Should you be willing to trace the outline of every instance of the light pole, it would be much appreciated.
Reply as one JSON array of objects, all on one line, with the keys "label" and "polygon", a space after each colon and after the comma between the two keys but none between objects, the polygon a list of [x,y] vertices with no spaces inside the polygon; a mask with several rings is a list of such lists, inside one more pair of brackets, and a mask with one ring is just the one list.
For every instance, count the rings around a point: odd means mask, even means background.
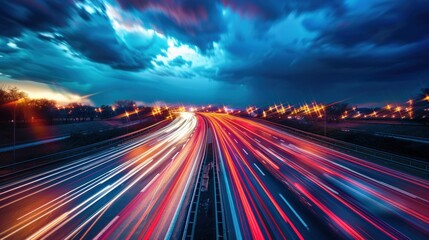
[{"label": "light pole", "polygon": [[127,126],[127,133],[129,133],[129,126],[130,122],[129,113],[126,111],[125,111],[127,119],[128,119]]},{"label": "light pole", "polygon": [[16,148],[15,150],[16,144],[16,113],[17,101],[15,104],[13,118],[13,160],[15,164],[16,161]]},{"label": "light pole", "polygon": [[326,131],[327,119],[327,115],[326,106],[323,106],[324,114],[324,135],[326,138]]},{"label": "light pole", "polygon": [[137,109],[135,109],[135,113],[136,113],[138,117],[139,123],[141,123],[141,120]]},{"label": "light pole", "polygon": [[327,119],[326,112],[325,110],[324,123],[324,135],[326,138],[326,131]]},{"label": "light pole", "polygon": [[13,158],[14,164],[16,161],[16,111],[17,105],[22,99],[23,98],[16,100],[15,103],[13,115]]}]

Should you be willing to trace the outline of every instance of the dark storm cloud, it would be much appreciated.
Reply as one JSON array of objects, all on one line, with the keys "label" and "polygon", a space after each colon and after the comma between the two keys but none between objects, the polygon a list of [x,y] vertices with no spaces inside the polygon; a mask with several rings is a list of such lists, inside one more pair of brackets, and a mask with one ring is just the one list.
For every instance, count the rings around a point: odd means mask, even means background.
[{"label": "dark storm cloud", "polygon": [[298,13],[310,12],[323,9],[327,9],[332,11],[335,13],[339,13],[343,12],[344,8],[343,4],[343,0],[290,0],[286,1],[270,0],[222,0],[223,4],[230,7],[235,11],[240,13],[240,14],[252,17],[258,17],[267,20],[273,20],[278,19],[293,12]]},{"label": "dark storm cloud", "polygon": [[[128,46],[124,41],[119,38],[106,14],[103,3],[98,1],[91,2],[92,6],[102,10],[94,13],[89,13],[83,8],[76,5],[78,3],[85,3],[85,1],[59,0],[27,1],[19,0],[17,1],[3,1],[0,10],[0,34],[6,37],[19,37],[23,31],[50,32],[52,36],[40,35],[38,36],[47,41],[53,41],[57,43],[69,46],[74,53],[82,56],[94,62],[105,64],[110,66],[115,69],[131,71],[138,71],[150,67],[151,58],[167,46],[158,46],[157,51],[152,51],[148,54],[145,48],[136,48]],[[30,44],[32,43],[22,42],[19,44]],[[14,49],[7,48],[10,52]]]},{"label": "dark storm cloud", "polygon": [[[0,60],[0,72],[11,76],[15,79],[32,80],[40,82],[84,82],[92,79],[91,74],[97,72],[91,62],[83,60],[83,65],[76,56],[70,55],[70,53],[57,47],[54,42],[48,41],[37,36],[33,33],[24,33],[21,37],[19,42],[16,43],[18,48],[13,51],[4,48],[0,48],[0,53],[3,57]],[[6,39],[0,38],[0,44]]]},{"label": "dark storm cloud", "polygon": [[220,40],[220,34],[226,30],[224,20],[222,16],[221,6],[216,1],[210,0],[181,0],[177,1],[165,0],[149,0],[145,1],[129,0],[118,0],[118,2],[123,9],[134,11],[148,26],[168,35],[173,36],[183,42],[189,43],[197,46],[203,51],[212,48],[212,42]]},{"label": "dark storm cloud", "polygon": [[33,31],[48,31],[55,27],[61,27],[66,25],[70,17],[74,13],[76,0],[46,0],[42,1],[28,0],[15,0],[11,1],[7,0],[0,0],[0,33],[1,35],[10,37],[19,36],[23,30],[27,29]]},{"label": "dark storm cloud", "polygon": [[208,13],[213,6],[213,1],[186,0],[179,1],[162,0],[118,0],[118,2],[123,8],[127,9],[134,8],[142,10],[157,10],[162,12],[167,15],[173,19],[179,24],[186,24],[199,22],[199,21],[208,17]]},{"label": "dark storm cloud", "polygon": [[378,81],[392,81],[392,76],[401,77],[420,71],[428,70],[429,62],[429,39],[418,42],[409,44],[405,46],[394,48],[378,49],[370,51],[361,51],[361,53],[352,55],[329,54],[319,58],[320,62],[326,67],[347,73],[351,70],[360,73],[360,75],[369,77],[373,74],[381,78],[374,78]]},{"label": "dark storm cloud", "polygon": [[265,0],[221,0],[217,1],[211,0],[148,0],[144,1],[132,0],[118,0],[118,2],[123,9],[134,11],[150,26],[168,35],[173,36],[183,42],[189,43],[198,47],[204,52],[213,47],[213,42],[219,41],[221,36],[227,29],[230,19],[225,18],[222,14],[223,7],[229,7],[234,11],[246,16],[255,17],[262,20],[258,23],[262,29],[270,27],[263,21],[270,21],[279,19],[292,13],[297,14],[325,9],[333,13],[338,14],[344,12],[343,0],[293,0],[287,1]]},{"label": "dark storm cloud", "polygon": [[[359,49],[331,51],[327,50],[313,51],[314,50],[298,51],[289,49],[260,57],[258,61],[252,61],[222,67],[213,78],[237,84],[244,84],[253,88],[255,92],[255,98],[260,102],[268,103],[281,100],[293,103],[315,99],[319,101],[336,101],[342,99],[356,103],[360,103],[368,101],[398,101],[398,98],[404,100],[420,88],[428,84],[429,68],[429,41],[423,41],[396,48]],[[386,92],[386,95],[379,95]]]},{"label": "dark storm cloud", "polygon": [[[307,38],[298,38],[292,41],[280,43],[273,40],[273,34],[267,34],[257,27],[253,29],[256,33],[252,35],[244,35],[238,31],[225,47],[230,52],[240,61],[236,64],[224,65],[212,78],[240,84],[246,84],[260,90],[261,98],[268,98],[276,91],[280,96],[283,88],[284,93],[295,92],[306,92],[310,95],[313,90],[314,96],[331,100],[357,94],[353,89],[374,94],[393,85],[397,92],[402,87],[409,90],[412,85],[417,89],[428,83],[429,65],[429,18],[429,1],[409,1],[401,0],[375,3],[371,6],[358,10],[342,4],[340,0],[335,5],[313,5],[320,9],[337,9],[340,14],[328,15],[306,14],[301,24],[309,33]],[[255,5],[253,16],[269,19],[277,18],[275,7],[270,10],[269,1],[264,1],[259,5]],[[289,93],[289,97],[296,98],[298,94]],[[251,1],[243,1],[243,5],[252,4]],[[239,12],[240,4],[232,8]],[[310,6],[301,10],[311,11]],[[296,5],[297,12],[301,9]],[[247,11],[245,6],[241,11]],[[284,34],[293,34],[292,31]]]},{"label": "dark storm cloud", "polygon": [[[190,99],[198,98],[196,92],[204,92],[204,96],[216,97],[208,86],[217,86],[218,98],[229,99],[233,102],[257,101],[264,102],[273,101],[273,97],[286,95],[292,99],[308,96],[323,96],[341,98],[340,93],[346,96],[357,91],[375,91],[394,84],[395,92],[420,82],[427,83],[429,67],[429,1],[425,0],[286,0],[101,0],[97,1],[61,0],[18,0],[12,1],[0,0],[0,72],[15,79],[27,79],[44,82],[53,81],[71,86],[77,91],[83,86],[95,91],[97,87],[116,89],[126,80],[154,90],[153,98],[158,97],[159,88],[172,101],[180,95],[174,90],[180,86],[183,95]],[[225,86],[254,92],[240,96],[250,98],[238,101],[235,93],[227,97],[223,92]],[[200,89],[192,89],[196,84]],[[118,96],[126,91],[118,91]]]},{"label": "dark storm cloud", "polygon": [[241,82],[242,80],[255,79],[262,84],[273,82],[286,82],[301,87],[311,84],[316,85],[322,85],[349,82],[360,80],[363,83],[367,81],[402,81],[414,73],[429,70],[429,40],[425,40],[395,49],[389,48],[367,50],[363,48],[346,51],[303,51],[299,52],[291,50],[281,51],[261,57],[258,61],[249,62],[242,65],[236,65],[226,66],[221,69],[218,74],[218,78],[233,82]]},{"label": "dark storm cloud", "polygon": [[321,30],[318,42],[322,44],[335,44],[347,47],[365,43],[369,43],[378,45],[395,44],[406,44],[419,41],[429,38],[429,1],[425,0],[415,0],[413,1],[404,0],[390,1],[379,4],[364,14],[351,14],[345,17],[336,18],[326,24],[326,26],[317,26],[317,23],[307,21],[305,25],[311,30]]},{"label": "dark storm cloud", "polygon": [[151,58],[145,56],[145,53],[136,49],[131,49],[122,42],[117,36],[107,16],[96,14],[98,15],[92,15],[90,19],[86,21],[76,21],[71,27],[61,31],[63,36],[60,39],[68,43],[72,48],[92,61],[106,64],[116,69],[135,71],[147,68],[150,62]]}]

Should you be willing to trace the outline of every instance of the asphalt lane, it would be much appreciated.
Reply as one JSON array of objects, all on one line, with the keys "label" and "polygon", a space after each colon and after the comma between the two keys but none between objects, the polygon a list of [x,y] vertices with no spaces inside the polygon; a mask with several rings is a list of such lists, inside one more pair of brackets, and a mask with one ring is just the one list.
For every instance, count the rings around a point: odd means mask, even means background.
[{"label": "asphalt lane", "polygon": [[208,124],[213,130],[213,148],[220,170],[220,182],[229,238],[237,239],[427,239],[429,235],[429,182],[316,144],[306,139],[297,137],[268,124],[264,124],[224,114],[202,114],[182,113],[180,117],[164,127],[123,144],[71,162],[31,173],[0,186],[0,239],[148,239],[177,238],[181,237],[180,227],[187,212],[191,190],[206,147]]},{"label": "asphalt lane", "polygon": [[265,238],[331,238],[335,235],[341,238],[364,239],[390,238],[395,239],[426,239],[429,235],[429,190],[429,183],[424,180],[323,147],[307,140],[291,135],[272,126],[224,114],[203,114],[213,126],[221,162],[228,173],[223,183],[230,192],[232,201],[225,197],[226,201],[233,205],[232,212],[236,214],[234,233],[247,238],[258,236]]},{"label": "asphalt lane", "polygon": [[33,239],[37,238],[64,239],[90,238],[105,239],[119,238],[123,239],[160,238],[173,236],[178,217],[186,207],[186,200],[205,147],[206,125],[198,117],[190,113],[183,113],[180,117],[164,128],[124,144],[47,171],[29,175],[21,179],[0,186],[0,215],[8,217],[0,219],[0,239]]},{"label": "asphalt lane", "polygon": [[329,239],[338,238],[337,234],[329,229],[326,225],[314,218],[313,213],[298,203],[299,199],[291,192],[261,164],[253,148],[249,147],[243,134],[222,119],[222,115],[204,115],[209,121],[214,130],[215,143],[217,146],[218,156],[225,178],[223,183],[230,192],[231,199],[228,199],[228,191],[224,196],[224,203],[230,207],[230,211],[233,216],[231,221],[234,226],[230,230],[232,238],[257,239],[307,239],[311,238],[324,239]]}]

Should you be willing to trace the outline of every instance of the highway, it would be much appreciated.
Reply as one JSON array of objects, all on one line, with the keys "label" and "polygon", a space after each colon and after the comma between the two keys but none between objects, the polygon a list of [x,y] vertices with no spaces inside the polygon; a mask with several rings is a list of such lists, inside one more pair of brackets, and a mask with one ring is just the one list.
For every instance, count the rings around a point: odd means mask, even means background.
[{"label": "highway", "polygon": [[397,171],[320,146],[282,131],[274,126],[224,114],[203,114],[213,128],[219,164],[223,173],[221,179],[224,193],[223,198],[229,212],[229,231],[232,238],[281,239],[387,239],[427,239],[429,235],[429,182]]},{"label": "highway", "polygon": [[201,118],[191,113],[182,113],[172,123],[158,130],[123,144],[51,169],[33,173],[0,186],[0,239],[149,239],[174,238],[180,234],[179,223],[186,214],[185,210],[191,188],[205,149],[207,128]]},{"label": "highway", "polygon": [[45,167],[41,170],[30,172],[0,186],[0,239],[180,239],[197,177],[209,139],[213,146],[214,156],[218,166],[221,197],[229,239],[427,239],[429,235],[429,182],[316,144],[308,140],[288,133],[269,123],[263,123],[226,114],[184,112],[169,124],[121,144],[69,162]]}]

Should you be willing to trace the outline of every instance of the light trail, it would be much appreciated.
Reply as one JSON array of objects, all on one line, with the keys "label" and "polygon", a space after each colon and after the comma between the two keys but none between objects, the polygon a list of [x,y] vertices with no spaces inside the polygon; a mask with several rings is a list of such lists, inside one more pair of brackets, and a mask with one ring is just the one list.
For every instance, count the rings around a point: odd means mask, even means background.
[{"label": "light trail", "polygon": [[[117,235],[125,229],[127,234],[132,238],[142,237],[159,238],[169,235],[175,234],[172,228],[183,210],[184,199],[188,196],[192,181],[197,171],[196,166],[201,161],[206,137],[206,127],[200,117],[190,113],[183,113],[178,118],[163,128],[99,153],[91,155],[43,172],[27,176],[22,179],[0,186],[0,214],[11,217],[0,219],[0,239],[29,239],[42,238],[67,239],[84,237],[101,239]],[[135,213],[141,210],[147,212],[142,220],[147,224],[144,229],[136,225],[141,216]],[[133,232],[128,230],[132,226]]]},{"label": "light trail", "polygon": [[[231,185],[233,197],[240,221],[236,223],[243,233],[257,227],[265,238],[278,238],[275,232],[282,230],[287,238],[314,238],[318,236],[317,231],[326,231],[319,228],[324,225],[329,232],[342,238],[366,239],[370,238],[413,239],[423,239],[429,236],[429,182],[322,146],[285,132],[275,126],[229,115],[208,113],[202,115],[210,121],[218,140],[220,159],[225,164],[227,177],[224,182]],[[287,227],[281,223],[282,210],[288,218],[282,222],[291,224]],[[281,206],[281,211],[264,211],[276,205]],[[290,203],[285,197],[292,195],[295,200]],[[245,207],[242,203],[248,201],[250,208]],[[254,235],[253,231],[250,235],[244,235],[244,239]],[[259,225],[254,226],[255,218]]]},{"label": "light trail", "polygon": [[[303,236],[280,206],[275,196],[271,193],[267,184],[262,181],[251,165],[245,160],[249,153],[246,153],[243,148],[236,146],[232,140],[234,138],[228,132],[236,138],[241,140],[242,138],[238,132],[232,129],[225,130],[229,127],[221,124],[224,123],[213,116],[207,114],[203,115],[208,119],[212,126],[217,144],[219,147],[219,154],[225,166],[226,184],[230,186],[234,198],[232,202],[238,216],[238,222],[239,226],[233,226],[240,228],[240,232],[245,239],[252,238],[281,238],[292,237],[296,239],[303,239]],[[283,219],[280,221],[276,220]]]},{"label": "light trail", "polygon": [[[220,183],[228,228],[231,238],[244,239],[311,239],[323,237],[329,239],[348,238],[361,239],[376,238],[405,239],[425,239],[429,234],[429,182],[319,145],[310,141],[285,132],[268,123],[262,123],[225,114],[195,114],[186,112],[168,125],[112,148],[27,176],[0,186],[0,215],[9,217],[0,219],[0,239],[88,239],[148,239],[177,238],[182,236],[181,227],[185,218],[193,185],[207,145],[207,136],[212,136],[216,160],[220,167]],[[209,126],[213,134],[206,134]]]}]

